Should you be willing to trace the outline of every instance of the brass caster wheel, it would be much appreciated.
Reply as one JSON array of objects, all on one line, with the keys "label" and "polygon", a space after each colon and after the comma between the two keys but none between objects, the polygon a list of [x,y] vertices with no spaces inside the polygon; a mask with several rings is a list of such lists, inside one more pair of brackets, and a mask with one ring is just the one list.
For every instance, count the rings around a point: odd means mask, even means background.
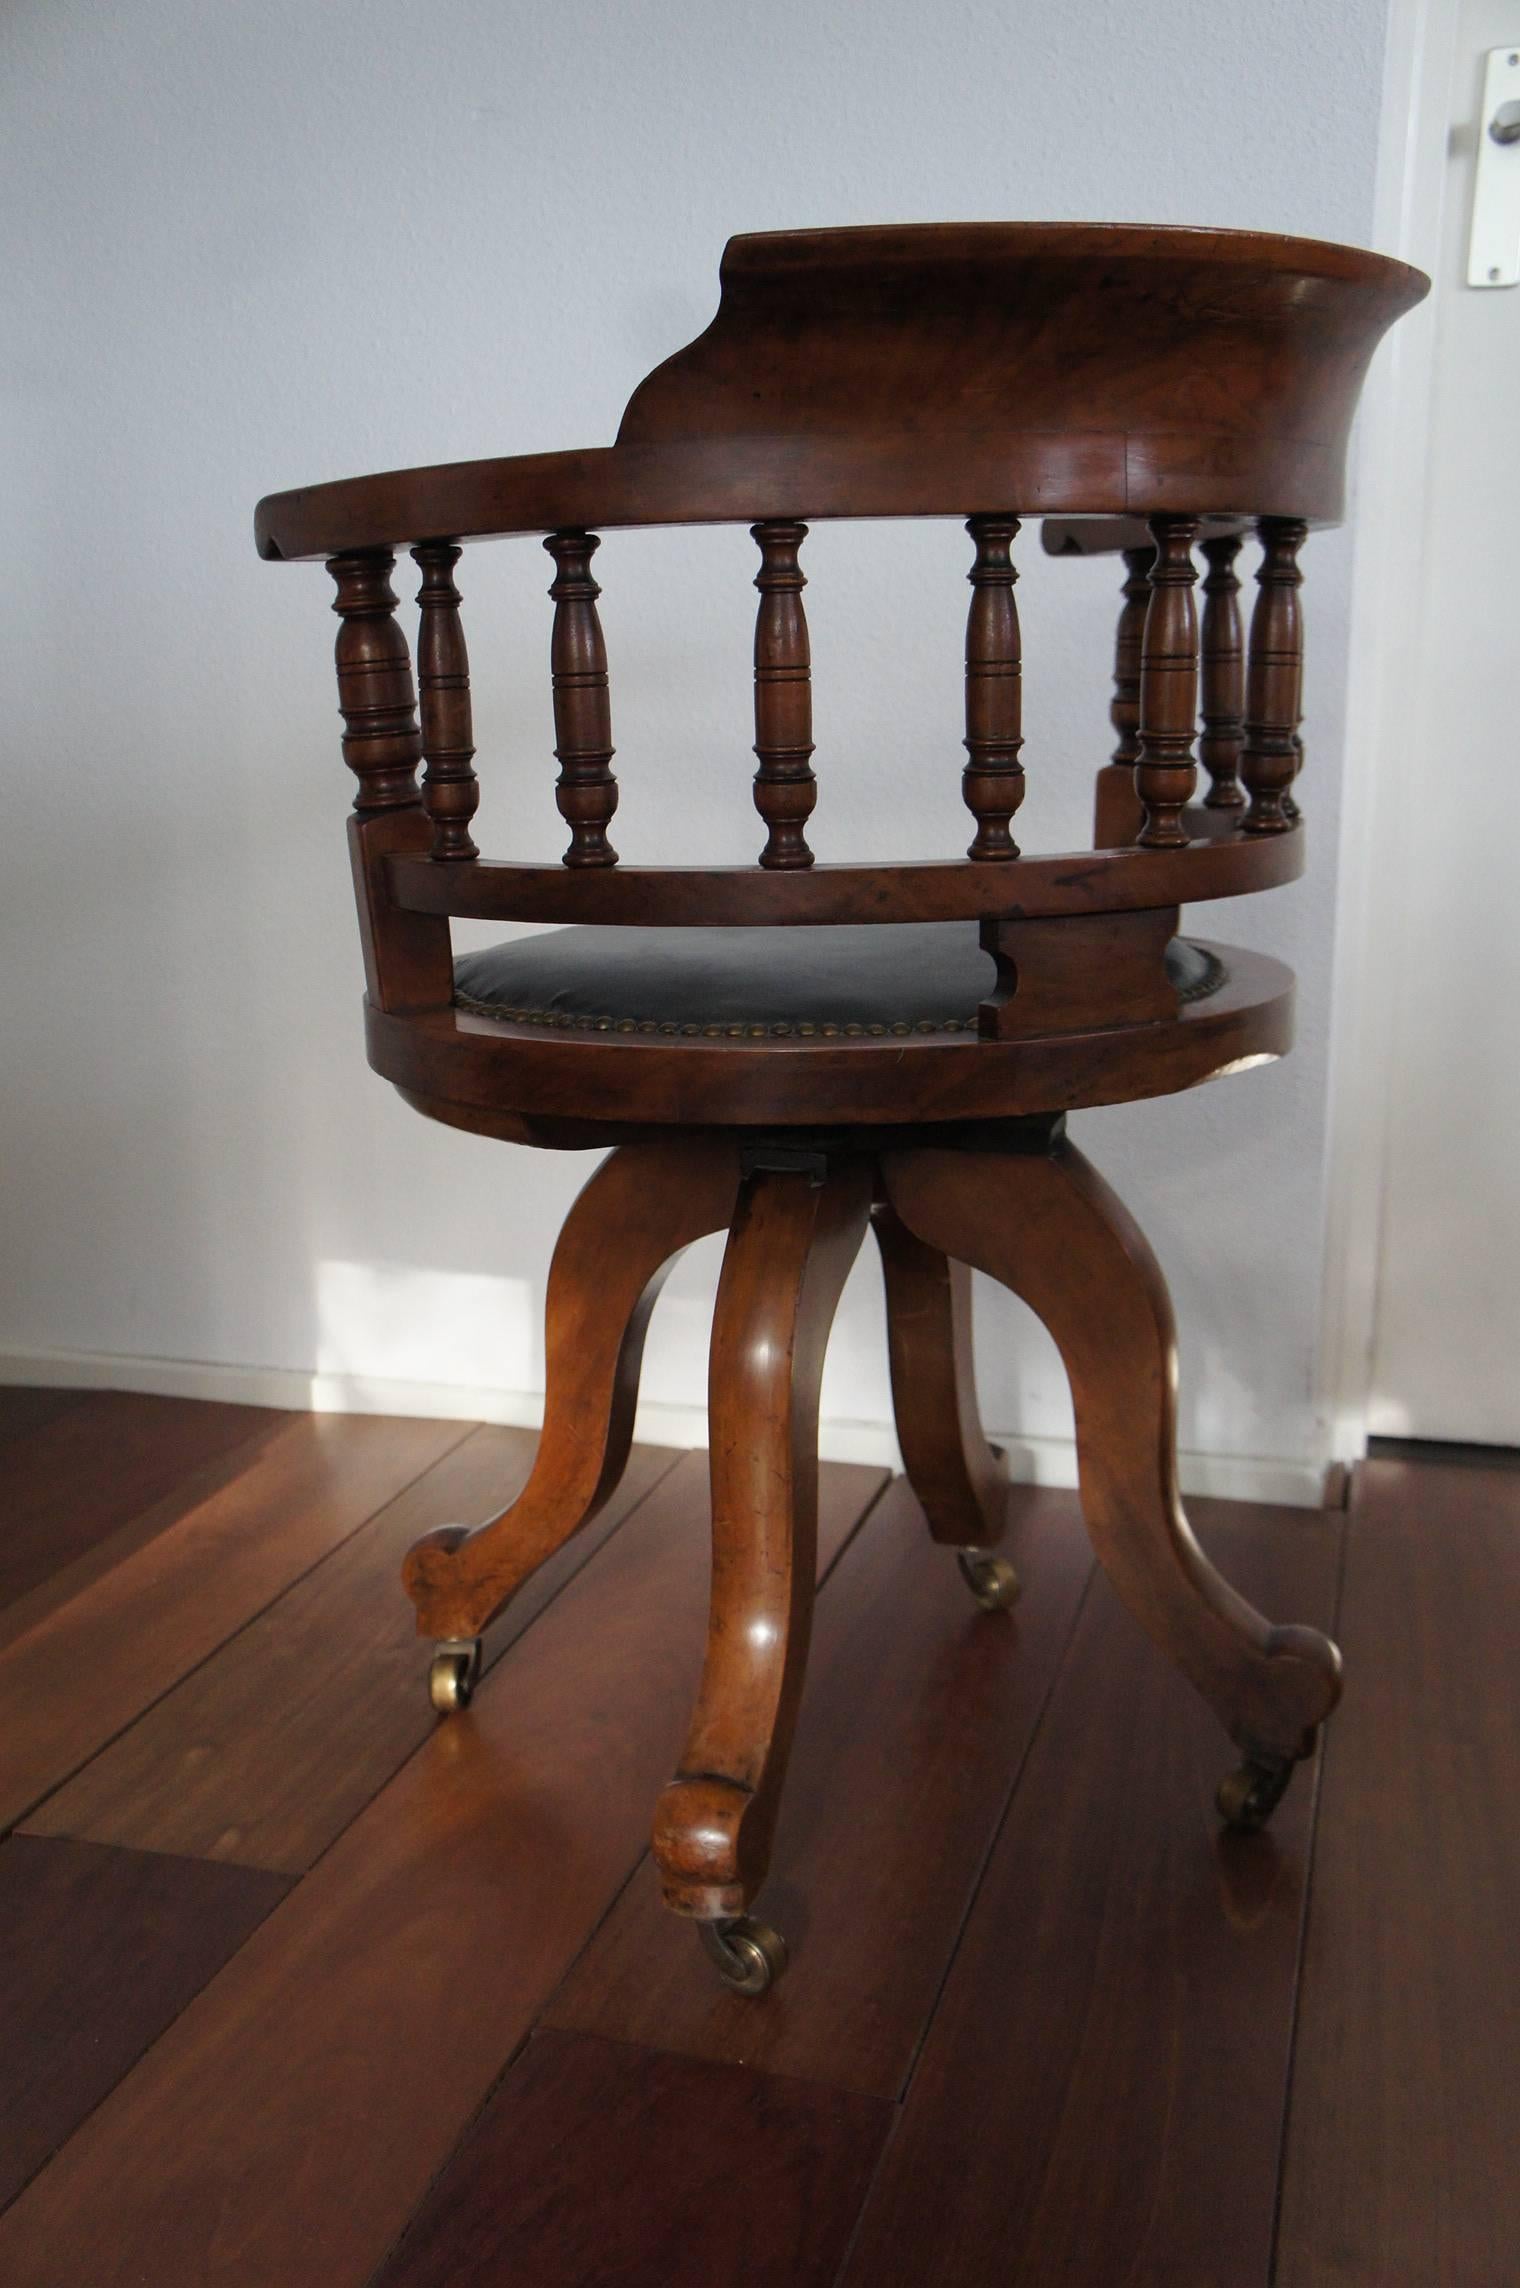
[{"label": "brass caster wheel", "polygon": [[755,1999],[765,1994],[787,1967],[787,1947],[779,1932],[746,1916],[697,1925],[702,1944],[726,1985],[735,1993]]},{"label": "brass caster wheel", "polygon": [[434,1710],[443,1716],[458,1713],[469,1707],[480,1674],[481,1648],[479,1639],[446,1641],[437,1644],[429,1672],[429,1697]]},{"label": "brass caster wheel", "polygon": [[1241,1833],[1254,1833],[1264,1828],[1285,1792],[1294,1770],[1294,1759],[1249,1757],[1221,1781],[1216,1796],[1217,1811],[1227,1828]]},{"label": "brass caster wheel", "polygon": [[961,1572],[977,1604],[985,1611],[994,1612],[1009,1609],[1021,1594],[1021,1583],[1015,1569],[1008,1560],[974,1547],[957,1550],[957,1561]]}]

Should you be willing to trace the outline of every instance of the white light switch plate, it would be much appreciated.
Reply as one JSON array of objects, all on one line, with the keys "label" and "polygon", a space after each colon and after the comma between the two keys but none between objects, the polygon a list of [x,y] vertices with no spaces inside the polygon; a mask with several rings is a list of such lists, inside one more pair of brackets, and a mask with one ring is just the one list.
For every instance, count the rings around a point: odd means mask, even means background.
[{"label": "white light switch plate", "polygon": [[1467,276],[1469,287],[1487,288],[1520,285],[1520,140],[1500,142],[1489,132],[1502,106],[1520,102],[1520,47],[1488,50],[1478,131],[1478,142]]}]

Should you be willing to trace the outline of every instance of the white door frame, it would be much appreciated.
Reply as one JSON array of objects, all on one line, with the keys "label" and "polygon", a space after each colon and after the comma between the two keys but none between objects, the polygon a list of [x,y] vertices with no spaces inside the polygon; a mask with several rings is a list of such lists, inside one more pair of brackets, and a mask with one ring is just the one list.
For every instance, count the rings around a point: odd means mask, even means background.
[{"label": "white door frame", "polygon": [[[1390,1070],[1401,942],[1397,891],[1414,788],[1415,757],[1403,732],[1411,714],[1410,677],[1417,668],[1436,328],[1434,294],[1395,328],[1364,399],[1355,464],[1356,520],[1328,1082],[1327,1201],[1315,1404],[1329,1461],[1351,1462],[1365,1453],[1387,1163]],[[1460,0],[1391,0],[1382,101],[1374,235],[1377,248],[1439,276]]]}]

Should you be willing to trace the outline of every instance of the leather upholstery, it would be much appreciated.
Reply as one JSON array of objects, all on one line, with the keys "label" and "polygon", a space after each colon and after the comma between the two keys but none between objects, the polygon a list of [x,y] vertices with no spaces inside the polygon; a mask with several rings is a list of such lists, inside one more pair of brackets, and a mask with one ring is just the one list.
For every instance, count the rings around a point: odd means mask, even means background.
[{"label": "leather upholstery", "polygon": [[[456,1003],[468,1011],[521,1024],[695,1037],[791,1038],[975,1033],[977,1007],[994,982],[993,960],[981,951],[974,923],[682,928],[568,927],[508,942],[456,961]],[[1225,972],[1215,956],[1181,938],[1167,948],[1166,967],[1183,1000],[1200,999],[1223,984]]]}]

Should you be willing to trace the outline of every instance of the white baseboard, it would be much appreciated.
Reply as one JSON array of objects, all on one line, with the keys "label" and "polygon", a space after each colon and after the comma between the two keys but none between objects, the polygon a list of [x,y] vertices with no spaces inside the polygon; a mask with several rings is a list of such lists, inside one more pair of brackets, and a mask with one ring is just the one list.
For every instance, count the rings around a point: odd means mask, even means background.
[{"label": "white baseboard", "polygon": [[[406,1415],[537,1428],[542,1420],[542,1394],[491,1387],[431,1384],[338,1374],[72,1351],[0,1352],[0,1383],[119,1390],[320,1412]],[[1325,1466],[1307,1458],[1182,1451],[1178,1459],[1183,1493],[1307,1508],[1324,1506]],[[1071,1439],[992,1429],[989,1434],[1007,1453],[1012,1474],[1020,1482],[1073,1488],[1076,1483],[1075,1443]],[[901,1469],[897,1440],[889,1423],[835,1419],[820,1423],[819,1452],[827,1460],[869,1463]],[[706,1408],[645,1400],[637,1408],[636,1435],[645,1442],[685,1449],[706,1447]]]}]

